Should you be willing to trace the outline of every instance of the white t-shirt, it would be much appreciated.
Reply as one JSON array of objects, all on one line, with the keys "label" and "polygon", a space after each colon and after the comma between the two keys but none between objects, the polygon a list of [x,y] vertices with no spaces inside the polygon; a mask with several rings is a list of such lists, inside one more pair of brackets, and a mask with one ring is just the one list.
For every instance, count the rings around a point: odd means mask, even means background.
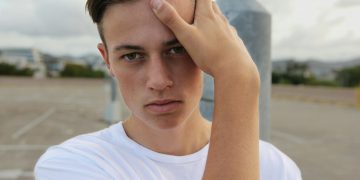
[{"label": "white t-shirt", "polygon": [[[126,134],[121,123],[117,123],[103,130],[88,134],[81,135],[68,140],[61,144],[51,147],[41,156],[36,165],[34,170],[36,179],[41,180],[91,180],[104,180],[108,179],[125,180],[201,180],[204,172],[209,145],[204,146],[201,150],[192,154],[184,156],[175,156],[158,153],[144,147],[129,138]],[[260,141],[260,172],[261,180],[301,180],[301,174],[299,169],[293,161],[272,145],[266,142]]]}]

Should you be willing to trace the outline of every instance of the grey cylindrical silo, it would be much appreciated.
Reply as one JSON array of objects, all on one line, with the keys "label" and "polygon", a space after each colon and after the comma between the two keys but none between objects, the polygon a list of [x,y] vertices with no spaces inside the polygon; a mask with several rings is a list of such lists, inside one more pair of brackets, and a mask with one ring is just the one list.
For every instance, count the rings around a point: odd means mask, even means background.
[{"label": "grey cylindrical silo", "polygon": [[[256,0],[217,0],[217,2],[224,15],[228,18],[229,22],[236,28],[239,35],[244,42],[250,53],[259,70],[261,79],[260,110],[260,138],[264,140],[269,140],[270,128],[270,107],[271,85],[271,16]],[[206,75],[204,78],[205,80],[205,84],[204,91],[201,103],[201,110],[206,118],[211,119],[212,117],[213,104],[214,96],[213,98],[214,86],[211,77]]]}]

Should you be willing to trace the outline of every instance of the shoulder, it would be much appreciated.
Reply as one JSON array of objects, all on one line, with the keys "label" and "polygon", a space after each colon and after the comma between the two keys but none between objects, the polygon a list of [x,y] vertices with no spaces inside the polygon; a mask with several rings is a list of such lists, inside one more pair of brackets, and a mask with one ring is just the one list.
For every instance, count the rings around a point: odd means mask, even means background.
[{"label": "shoulder", "polygon": [[36,179],[67,179],[65,178],[74,179],[109,179],[111,176],[112,167],[108,160],[109,160],[114,152],[113,144],[111,142],[111,137],[108,133],[106,128],[104,130],[74,137],[58,145],[50,147],[39,159],[35,165],[34,172]]},{"label": "shoulder", "polygon": [[289,180],[301,180],[301,173],[297,165],[286,155],[273,145],[267,142],[261,141],[260,142],[259,146],[260,148],[260,157],[261,179],[266,179]]}]

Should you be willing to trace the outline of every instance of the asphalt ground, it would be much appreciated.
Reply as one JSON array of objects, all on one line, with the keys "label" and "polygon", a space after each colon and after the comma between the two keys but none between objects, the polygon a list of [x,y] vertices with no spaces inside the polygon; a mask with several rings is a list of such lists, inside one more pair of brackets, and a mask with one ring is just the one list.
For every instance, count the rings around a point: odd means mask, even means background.
[{"label": "asphalt ground", "polygon": [[18,78],[0,78],[0,179],[33,179],[32,171],[36,161],[48,146],[60,143],[65,140],[76,135],[99,130],[108,126],[102,120],[105,103],[105,84],[104,80],[72,79],[38,80]]},{"label": "asphalt ground", "polygon": [[[102,129],[108,126],[102,119],[105,108],[107,96],[106,97],[106,80],[78,79],[57,79],[37,80],[25,78],[0,77],[0,179],[33,179],[32,171],[37,159],[49,146],[60,143],[69,138],[77,135]],[[281,86],[274,86],[272,91],[271,112],[271,142],[293,159],[301,169],[304,179],[328,180],[349,179],[357,179],[360,175],[360,152],[360,109],[355,108],[353,89],[316,88]]]}]

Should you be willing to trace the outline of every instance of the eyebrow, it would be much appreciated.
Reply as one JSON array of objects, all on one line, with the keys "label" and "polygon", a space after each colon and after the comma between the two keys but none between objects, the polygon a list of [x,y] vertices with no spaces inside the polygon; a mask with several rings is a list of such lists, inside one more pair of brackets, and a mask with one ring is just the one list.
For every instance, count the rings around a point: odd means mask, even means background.
[{"label": "eyebrow", "polygon": [[165,46],[170,46],[179,44],[181,43],[177,40],[179,39],[174,38],[174,39],[167,41],[162,44]]},{"label": "eyebrow", "polygon": [[[119,45],[114,48],[114,51],[127,50],[140,50],[144,51],[145,49],[143,47],[135,45],[125,44],[123,45]],[[179,39],[173,38],[175,39],[172,39],[168,41],[162,43],[164,47],[165,46],[171,46],[176,45],[181,43],[177,40]]]},{"label": "eyebrow", "polygon": [[114,51],[119,51],[124,49],[129,50],[144,50],[144,48],[140,46],[132,45],[119,45],[120,46],[116,46],[114,49]]}]

